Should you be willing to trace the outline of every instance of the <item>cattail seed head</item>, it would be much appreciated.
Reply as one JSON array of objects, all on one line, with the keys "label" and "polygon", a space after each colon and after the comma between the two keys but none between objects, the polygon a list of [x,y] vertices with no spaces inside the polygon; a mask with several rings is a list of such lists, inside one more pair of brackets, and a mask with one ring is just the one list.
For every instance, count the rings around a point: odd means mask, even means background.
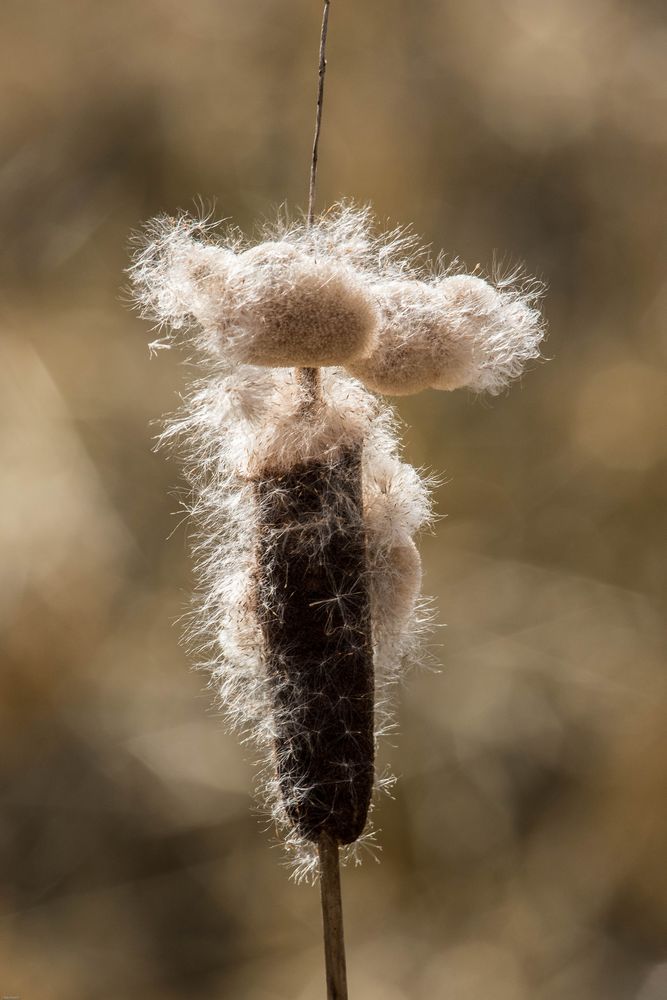
[{"label": "cattail seed head", "polygon": [[463,364],[461,351],[448,335],[448,329],[444,322],[442,302],[433,285],[425,281],[404,279],[378,283],[374,288],[380,312],[380,331],[375,348],[370,354],[346,366],[351,373],[362,380],[371,389],[384,394],[401,395],[411,394],[430,387],[439,373],[460,368]]},{"label": "cattail seed head", "polygon": [[377,283],[374,287],[380,312],[380,326],[374,350],[364,357],[345,366],[372,390],[392,395],[406,395],[428,388],[449,389],[465,387],[478,392],[499,393],[514,378],[520,375],[528,361],[539,356],[539,344],[544,334],[540,314],[534,307],[531,295],[510,286],[496,288],[477,276],[448,275],[427,281],[403,279]]},{"label": "cattail seed head", "polygon": [[[393,413],[373,392],[404,394],[429,387],[499,392],[537,355],[542,329],[533,290],[505,280],[492,285],[475,276],[428,273],[415,263],[413,241],[401,233],[373,236],[369,213],[343,206],[308,224],[281,222],[252,247],[234,230],[221,231],[185,216],[153,222],[131,270],[137,301],[143,313],[167,328],[167,339],[187,343],[204,372],[163,437],[181,443],[193,496],[199,593],[190,631],[192,643],[233,723],[255,740],[263,766],[262,797],[307,874],[313,845],[324,832],[340,844],[353,844],[364,830],[374,785],[375,743],[391,725],[391,692],[405,660],[416,660],[428,615],[421,595],[422,565],[413,539],[430,518],[429,483],[401,458]],[[320,368],[319,391],[307,395],[295,366]]]},{"label": "cattail seed head", "polygon": [[540,344],[544,336],[544,324],[537,305],[542,288],[536,283],[519,284],[511,279],[500,280],[495,287],[475,275],[454,274],[444,277],[439,285],[453,341],[461,346],[461,367],[449,371],[443,368],[431,383],[433,388],[449,390],[464,387],[476,392],[499,393],[523,373],[527,363],[540,357]]},{"label": "cattail seed head", "polygon": [[431,515],[427,484],[399,458],[396,431],[390,411],[341,369],[323,369],[320,401],[305,418],[299,409],[301,389],[293,370],[238,367],[231,372],[210,372],[186,401],[186,411],[168,426],[166,437],[182,443],[194,496],[193,511],[198,527],[197,551],[200,588],[189,634],[200,663],[211,671],[214,686],[232,721],[255,739],[264,767],[260,794],[294,852],[301,872],[310,872],[312,844],[323,829],[342,844],[353,843],[363,830],[374,784],[375,741],[390,723],[393,690],[403,659],[415,656],[425,619],[417,600],[419,559],[411,539]]},{"label": "cattail seed head", "polygon": [[266,665],[273,703],[277,776],[286,812],[298,835],[315,842],[324,830],[343,845],[354,842],[364,830],[374,781],[374,692],[370,602],[362,505],[361,444],[321,459],[300,464],[275,476],[269,468],[257,479],[258,533],[257,591]]},{"label": "cattail seed head", "polygon": [[131,270],[137,297],[144,314],[176,331],[194,329],[195,345],[207,355],[246,364],[275,367],[336,365],[371,351],[377,329],[377,308],[366,284],[350,265],[330,255],[314,256],[296,241],[268,240],[245,250],[233,233],[227,234],[227,244],[213,240],[207,228],[183,217],[177,219],[161,218],[149,228],[149,241]]},{"label": "cattail seed head", "polygon": [[372,347],[377,327],[377,310],[368,289],[351,268],[328,258],[313,258],[300,249],[283,241],[263,243],[240,254],[228,284],[224,323],[220,322],[220,334],[224,351],[225,323],[237,326],[244,330],[243,360],[250,364],[275,367],[290,366],[320,366],[340,364],[368,352]]}]

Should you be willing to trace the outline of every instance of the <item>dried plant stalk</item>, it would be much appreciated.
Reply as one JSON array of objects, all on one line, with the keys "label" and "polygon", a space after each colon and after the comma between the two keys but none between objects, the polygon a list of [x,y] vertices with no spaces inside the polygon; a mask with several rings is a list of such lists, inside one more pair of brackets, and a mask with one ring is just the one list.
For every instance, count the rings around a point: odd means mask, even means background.
[{"label": "dried plant stalk", "polygon": [[347,987],[346,960],[344,944],[342,898],[341,893],[339,859],[339,849],[335,839],[323,832],[319,841],[320,884],[322,908],[327,992],[328,1000],[347,1000],[348,994]]},{"label": "dried plant stalk", "polygon": [[392,724],[391,694],[404,662],[417,660],[426,617],[421,592],[421,562],[413,538],[430,519],[429,482],[402,460],[393,412],[375,393],[404,394],[430,388],[501,392],[537,357],[544,329],[536,304],[542,288],[513,276],[492,282],[424,262],[414,239],[401,231],[377,234],[369,211],[343,204],[315,218],[314,197],[323,94],[329,0],[325,0],[308,212],[301,222],[280,221],[253,247],[232,227],[219,232],[205,220],[162,217],[151,224],[131,270],[141,311],[169,331],[161,347],[177,341],[193,352],[203,371],[165,435],[182,441],[199,532],[197,550],[200,593],[190,634],[201,663],[208,668],[232,722],[257,742],[264,773],[259,793],[296,858],[297,877],[320,875],[328,1000],[347,998],[338,853],[353,857],[358,842],[370,836],[368,818],[373,791],[382,785],[374,770],[375,742]]}]

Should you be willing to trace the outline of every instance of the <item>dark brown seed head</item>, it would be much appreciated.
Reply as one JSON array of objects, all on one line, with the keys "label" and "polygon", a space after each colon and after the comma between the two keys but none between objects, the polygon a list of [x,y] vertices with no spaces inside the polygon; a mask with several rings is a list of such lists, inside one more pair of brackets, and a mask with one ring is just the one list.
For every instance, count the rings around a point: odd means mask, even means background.
[{"label": "dark brown seed head", "polygon": [[302,837],[315,841],[324,830],[342,844],[356,841],[365,825],[374,779],[373,699],[374,695],[371,626],[361,485],[361,446],[342,451],[329,460],[313,460],[276,475],[267,470],[255,483],[259,510],[257,598],[275,714],[275,749],[278,778],[288,817]]}]

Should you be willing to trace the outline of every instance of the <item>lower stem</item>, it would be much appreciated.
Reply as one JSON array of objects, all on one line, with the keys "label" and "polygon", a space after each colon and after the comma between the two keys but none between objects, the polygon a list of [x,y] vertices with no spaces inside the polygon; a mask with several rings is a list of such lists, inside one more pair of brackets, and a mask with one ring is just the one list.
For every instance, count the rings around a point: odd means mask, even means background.
[{"label": "lower stem", "polygon": [[318,843],[320,870],[320,881],[324,942],[327,994],[328,1000],[347,1000],[348,996],[340,876],[338,842],[329,834],[322,831]]}]

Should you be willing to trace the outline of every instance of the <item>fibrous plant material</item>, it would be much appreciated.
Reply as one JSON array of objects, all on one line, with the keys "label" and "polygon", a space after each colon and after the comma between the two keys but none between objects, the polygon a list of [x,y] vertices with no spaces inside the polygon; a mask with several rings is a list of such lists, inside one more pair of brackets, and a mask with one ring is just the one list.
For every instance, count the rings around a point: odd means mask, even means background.
[{"label": "fibrous plant material", "polygon": [[375,300],[362,280],[343,259],[313,255],[304,244],[303,234],[298,238],[268,239],[256,246],[247,246],[232,229],[220,245],[207,240],[207,227],[199,222],[182,217],[157,219],[151,227],[151,242],[134,270],[143,287],[143,305],[150,314],[175,329],[196,327],[198,347],[213,354],[221,353],[228,359],[259,366],[318,366],[339,364],[372,351],[377,322]]},{"label": "fibrous plant material", "polygon": [[[497,392],[537,354],[542,331],[533,288],[504,282],[493,286],[476,276],[431,272],[417,266],[406,234],[373,235],[370,213],[343,205],[308,224],[279,222],[253,250],[237,233],[183,217],[152,224],[132,270],[138,300],[144,312],[169,327],[166,344],[179,340],[192,348],[204,374],[165,436],[183,440],[199,530],[200,595],[191,633],[231,718],[258,742],[265,767],[261,792],[289,846],[297,849],[298,872],[315,871],[317,844],[323,835],[353,849],[364,831],[373,788],[375,744],[391,722],[391,690],[404,662],[417,658],[424,625],[420,559],[413,539],[430,517],[427,483],[400,458],[393,416],[384,402],[366,388],[401,394],[431,386]],[[313,381],[300,376],[298,366],[325,356],[330,362]],[[280,343],[279,360],[267,365],[268,343]],[[352,340],[363,356],[350,360]]]},{"label": "fibrous plant material", "polygon": [[523,372],[527,362],[539,356],[539,344],[543,334],[541,318],[535,304],[540,289],[534,284],[502,281],[495,287],[477,276],[447,273],[424,279],[378,281],[373,288],[380,315],[380,330],[373,349],[361,358],[346,364],[349,370],[373,390],[387,394],[404,395],[430,388],[449,390],[464,387],[477,392],[498,393]]},{"label": "fibrous plant material", "polygon": [[343,366],[371,390],[390,395],[405,395],[429,388],[450,389],[464,387],[476,392],[500,393],[538,356],[544,328],[538,306],[541,290],[539,283],[508,275],[490,283],[480,277],[419,266],[424,256],[411,237],[399,231],[376,235],[370,214],[342,204],[308,225],[283,221],[263,231],[260,243],[252,247],[233,227],[225,229],[184,216],[158,219],[148,228],[148,239],[133,268],[138,300],[145,314],[176,334],[189,331],[198,350],[209,357],[266,367]]}]

